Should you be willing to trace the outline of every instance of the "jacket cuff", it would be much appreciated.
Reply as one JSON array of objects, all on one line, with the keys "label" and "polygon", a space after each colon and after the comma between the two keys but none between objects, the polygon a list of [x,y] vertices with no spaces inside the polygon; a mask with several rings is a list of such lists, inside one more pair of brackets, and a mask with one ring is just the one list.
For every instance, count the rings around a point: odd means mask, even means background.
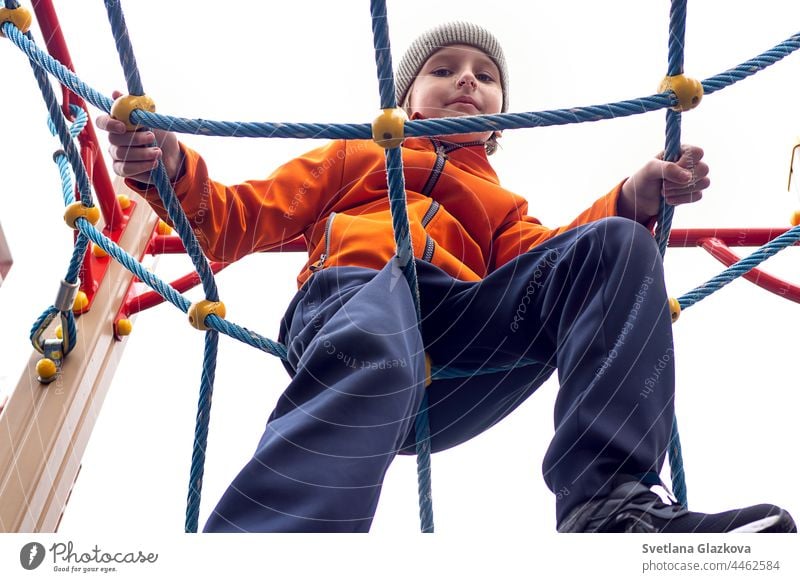
[{"label": "jacket cuff", "polygon": [[[609,204],[613,204],[613,215],[620,216],[618,208],[618,204],[622,193],[622,188],[628,179],[629,178],[624,178],[609,194]],[[655,234],[655,227],[657,223],[657,216],[653,216],[646,223],[640,223],[652,233]]]}]

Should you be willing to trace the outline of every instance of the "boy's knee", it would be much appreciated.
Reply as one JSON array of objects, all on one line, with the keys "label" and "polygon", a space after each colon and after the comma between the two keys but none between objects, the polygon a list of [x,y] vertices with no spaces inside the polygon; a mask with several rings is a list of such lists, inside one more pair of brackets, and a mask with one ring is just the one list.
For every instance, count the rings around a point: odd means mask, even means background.
[{"label": "boy's knee", "polygon": [[651,231],[641,224],[633,220],[626,218],[614,216],[601,219],[593,223],[595,235],[599,237],[604,249],[627,254],[631,252],[637,254],[643,254],[658,253],[658,247]]}]

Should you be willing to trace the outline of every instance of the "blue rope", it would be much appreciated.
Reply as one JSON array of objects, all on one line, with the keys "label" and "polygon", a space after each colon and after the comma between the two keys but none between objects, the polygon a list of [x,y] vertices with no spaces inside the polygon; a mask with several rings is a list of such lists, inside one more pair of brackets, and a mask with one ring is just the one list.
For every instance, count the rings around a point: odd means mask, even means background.
[{"label": "blue rope", "polygon": [[[211,268],[176,197],[162,160],[161,159],[155,171],[156,187],[170,219],[179,235],[192,262],[201,279],[206,298],[211,301],[218,301],[218,293]],[[104,0],[106,5],[116,44],[120,54],[120,59],[128,84],[128,92],[132,95],[144,95],[144,91],[132,52],[132,48],[122,12],[119,0]]]},{"label": "blue rope", "polygon": [[[63,149],[54,156],[62,179],[65,204],[74,203],[74,194],[68,165],[72,167],[81,197],[82,204],[88,207],[93,205],[89,180],[78,149],[74,143],[74,139],[82,130],[88,119],[86,112],[75,106],[70,106],[70,111],[77,119],[69,128],[45,72],[30,61],[33,72],[49,114],[48,125],[52,134],[58,137]],[[60,317],[62,328],[61,351],[64,356],[70,353],[77,343],[77,332],[74,315],[71,309],[60,311],[54,305],[47,308],[31,329],[29,338],[34,348],[44,354],[44,346],[41,339],[48,326],[56,317]],[[84,236],[79,235],[76,240],[66,276],[64,282],[76,285],[88,244],[88,239]],[[32,34],[28,32],[25,39],[32,41]]]},{"label": "blue rope", "polygon": [[396,98],[394,72],[393,71],[386,5],[385,0],[371,0],[370,5],[372,23],[373,41],[378,77],[381,109],[393,108],[397,106]]},{"label": "blue rope", "polygon": [[[187,532],[196,532],[200,501],[205,447],[207,438],[211,401],[210,395],[213,390],[213,371],[216,366],[218,334],[215,330],[206,330],[206,348],[204,352],[203,373],[201,379],[201,394],[196,417],[195,439],[193,448],[185,526]],[[207,301],[219,301],[217,286],[209,263],[177,199],[166,171],[163,160],[159,160],[158,165],[154,173],[156,187],[165,208],[200,278]],[[125,74],[129,95],[144,95],[144,91],[119,0],[105,0],[108,15],[123,70]]]},{"label": "blue rope", "polygon": [[134,95],[144,95],[144,90],[127,28],[120,1],[118,0],[104,0],[115,43],[119,56],[129,94]]},{"label": "blue rope", "polygon": [[[398,261],[411,291],[417,317],[418,326],[421,319],[420,297],[408,216],[401,148],[398,146],[385,150],[385,160],[391,216]],[[420,408],[415,418],[415,431],[418,473],[419,506],[421,529],[422,533],[432,533],[434,529],[431,484],[430,435],[427,392],[424,392]],[[397,107],[395,82],[393,70],[385,0],[370,0],[375,55],[378,77],[381,109],[393,108]]]},{"label": "blue rope", "polygon": [[[683,74],[686,17],[687,13],[687,0],[672,0],[670,13],[667,76]],[[687,493],[677,417],[673,414],[669,452],[670,471],[674,494],[681,505],[688,507]],[[680,159],[681,133],[681,113],[668,108],[666,115],[666,138],[664,160],[674,162]],[[665,256],[675,208],[666,202],[665,196],[661,197],[658,220],[655,236],[662,257]]]},{"label": "blue rope", "polygon": [[[405,126],[405,136],[416,137],[498,130],[553,126],[610,119],[654,111],[677,105],[677,98],[671,93],[664,93],[602,105],[522,113],[506,113],[454,118],[445,118],[409,121]],[[290,123],[217,121],[176,117],[136,110],[130,115],[133,122],[144,126],[176,132],[210,136],[295,138],[300,139],[372,139],[371,124]],[[35,63],[55,76],[61,83],[99,109],[109,112],[113,101],[91,88],[58,62],[26,39],[12,23],[3,23],[3,30],[12,42]],[[704,92],[707,95],[751,76],[800,49],[800,31],[762,54],[703,82]]]},{"label": "blue rope", "polygon": [[186,533],[193,533],[197,531],[205,460],[205,453],[207,446],[209,421],[216,366],[216,357],[219,333],[213,330],[205,333],[205,344],[201,385],[197,409],[197,415],[193,451],[190,471],[189,490],[187,501],[187,505],[185,529]]}]

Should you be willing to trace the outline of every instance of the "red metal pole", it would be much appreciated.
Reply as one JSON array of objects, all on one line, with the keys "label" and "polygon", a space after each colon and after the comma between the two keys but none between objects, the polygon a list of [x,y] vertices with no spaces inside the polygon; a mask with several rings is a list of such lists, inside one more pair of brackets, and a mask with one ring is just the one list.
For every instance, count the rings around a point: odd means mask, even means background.
[{"label": "red metal pole", "polygon": [[[161,254],[180,254],[186,252],[182,242],[178,236],[172,235],[155,235],[148,246],[147,253],[152,255]],[[304,237],[300,236],[280,246],[269,248],[264,252],[304,252],[308,250]]]},{"label": "red metal pole", "polygon": [[723,242],[729,246],[748,246],[757,247],[765,244],[788,231],[788,228],[722,228],[718,229],[706,228],[694,228],[690,229],[672,229],[669,240],[669,245],[675,247],[681,247],[702,246],[703,241],[710,238],[714,238]]},{"label": "red metal pole", "polygon": [[[99,149],[99,141],[90,118],[85,128],[78,137],[82,150],[86,149],[92,151],[94,162],[87,170],[97,195],[98,203],[104,218],[107,231],[117,231],[121,229],[125,220],[124,215],[118,203],[108,171]],[[33,0],[32,5],[48,50],[52,56],[73,72],[75,71],[54,7],[51,0]],[[65,89],[63,107],[69,119],[73,117],[69,113],[69,105],[74,104],[88,112],[85,102],[78,96]]]},{"label": "red metal pole", "polygon": [[[154,291],[148,291],[137,295],[133,295],[128,298],[120,310],[120,315],[124,314],[125,317],[135,314],[160,304],[165,301],[161,295]],[[200,284],[200,277],[196,272],[192,272],[170,283],[173,288],[180,293],[186,292]],[[229,263],[210,262],[211,271],[215,274],[231,264]]]},{"label": "red metal pole", "polygon": [[[768,274],[758,268],[754,268],[742,276],[742,277],[775,294],[792,301],[800,303],[800,287],[794,285]],[[701,241],[701,246],[715,258],[727,267],[729,267],[741,259],[731,251],[723,241],[717,238],[708,238]]]}]

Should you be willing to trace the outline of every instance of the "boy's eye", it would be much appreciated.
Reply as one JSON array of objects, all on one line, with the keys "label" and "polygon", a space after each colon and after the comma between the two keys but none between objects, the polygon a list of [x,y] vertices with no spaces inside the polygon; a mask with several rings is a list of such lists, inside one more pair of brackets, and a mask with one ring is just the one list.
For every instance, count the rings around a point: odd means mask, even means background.
[{"label": "boy's eye", "polygon": [[439,76],[443,77],[447,76],[452,73],[449,69],[443,68],[439,68],[434,70],[431,74],[435,76]]},{"label": "boy's eye", "polygon": [[493,82],[494,78],[490,75],[485,73],[480,73],[475,77],[479,80],[483,82]]}]

